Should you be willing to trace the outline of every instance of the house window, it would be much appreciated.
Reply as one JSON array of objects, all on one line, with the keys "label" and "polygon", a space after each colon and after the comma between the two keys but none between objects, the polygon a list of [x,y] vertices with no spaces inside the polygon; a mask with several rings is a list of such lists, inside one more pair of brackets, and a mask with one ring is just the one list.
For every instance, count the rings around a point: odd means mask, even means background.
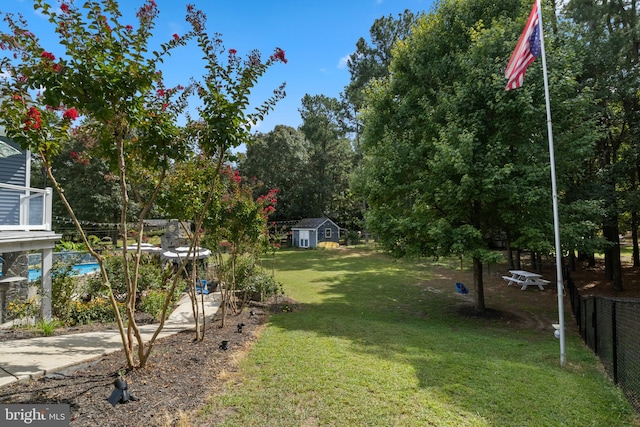
[{"label": "house window", "polygon": [[331,228],[326,228],[325,231],[325,239],[331,239],[332,233],[332,232]]}]

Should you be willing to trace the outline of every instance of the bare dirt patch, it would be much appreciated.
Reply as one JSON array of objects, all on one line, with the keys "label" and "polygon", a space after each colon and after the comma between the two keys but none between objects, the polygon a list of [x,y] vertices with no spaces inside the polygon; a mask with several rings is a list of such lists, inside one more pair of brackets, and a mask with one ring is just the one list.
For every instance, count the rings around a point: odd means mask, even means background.
[{"label": "bare dirt patch", "polygon": [[[462,316],[488,320],[500,320],[512,328],[546,330],[552,330],[552,324],[558,322],[558,304],[555,265],[549,264],[543,266],[541,273],[545,279],[550,280],[551,284],[543,291],[536,287],[529,286],[523,292],[519,286],[510,286],[501,276],[509,274],[506,268],[492,266],[484,271],[483,282],[486,310],[480,313],[475,310],[474,301],[473,277],[470,271],[463,272],[440,268],[434,269],[435,279],[420,284],[424,293],[448,293],[457,300],[453,305],[453,310]],[[614,291],[612,281],[605,280],[603,261],[598,261],[595,267],[589,267],[585,262],[577,265],[576,271],[571,271],[570,276],[582,296],[596,295],[623,298],[640,298],[640,268],[635,268],[628,262],[623,263],[623,282],[624,290],[620,292]],[[569,298],[565,296],[564,302],[565,322],[572,322]],[[464,283],[471,293],[465,295],[457,293],[455,286],[456,282]],[[522,269],[533,270],[529,265],[523,265]]]}]

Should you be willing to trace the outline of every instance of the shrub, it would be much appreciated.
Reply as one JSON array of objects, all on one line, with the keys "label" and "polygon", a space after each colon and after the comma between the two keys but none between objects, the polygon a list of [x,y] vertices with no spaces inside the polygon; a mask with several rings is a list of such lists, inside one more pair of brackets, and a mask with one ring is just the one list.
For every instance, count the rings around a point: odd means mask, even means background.
[{"label": "shrub", "polygon": [[52,314],[56,317],[61,317],[73,299],[74,296],[77,292],[78,279],[76,277],[72,277],[72,271],[73,267],[72,263],[59,262],[55,262],[52,268],[53,273],[52,276],[52,297],[51,301],[52,307]]},{"label": "shrub", "polygon": [[[143,256],[139,267],[138,288],[138,292],[143,292],[148,289],[158,289],[162,286],[163,280],[163,270],[154,259],[152,256]],[[105,266],[114,295],[119,300],[125,300],[127,291],[124,274],[124,267],[122,257],[118,255],[105,257]],[[101,296],[105,294],[105,290],[103,286],[101,275],[95,275],[87,279],[87,289],[90,297]]]},{"label": "shrub", "polygon": [[[152,315],[155,320],[160,320],[166,297],[167,292],[160,290],[149,290],[142,295],[140,301],[139,306],[140,310]],[[170,305],[177,300],[174,294],[171,301]],[[168,316],[169,312],[168,310],[167,314]]]},{"label": "shrub", "polygon": [[347,242],[347,244],[355,245],[360,244],[360,234],[356,231],[352,231],[354,230],[348,232],[346,236]]},{"label": "shrub", "polygon": [[[107,323],[114,322],[116,319],[113,309],[109,300],[105,298],[98,297],[88,302],[78,301],[71,301],[64,313],[59,318],[63,323],[71,326],[89,324],[96,321]],[[123,316],[125,311],[124,304],[119,304],[119,309]]]},{"label": "shrub", "polygon": [[260,269],[242,283],[242,289],[248,293],[249,299],[258,301],[262,301],[272,296],[284,293],[282,283],[276,281],[273,276]]},{"label": "shrub", "polygon": [[[250,256],[241,256],[236,259],[235,272],[236,290],[246,292],[250,300],[263,300],[276,294],[283,293],[282,284],[278,282],[268,273],[254,262],[254,258]],[[224,268],[229,271],[231,266],[227,263]]]},{"label": "shrub", "polygon": [[20,302],[12,301],[7,304],[7,318],[19,321],[18,323],[23,323],[27,322],[36,317],[39,313],[40,306],[38,297],[33,297],[28,300]]}]

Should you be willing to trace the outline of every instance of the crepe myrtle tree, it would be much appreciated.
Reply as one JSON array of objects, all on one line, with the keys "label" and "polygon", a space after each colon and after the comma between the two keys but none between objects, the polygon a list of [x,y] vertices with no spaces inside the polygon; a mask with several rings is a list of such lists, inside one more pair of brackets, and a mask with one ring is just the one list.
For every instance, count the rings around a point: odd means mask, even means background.
[{"label": "crepe myrtle tree", "polygon": [[236,269],[238,257],[244,255],[251,259],[254,266],[259,256],[263,254],[270,243],[268,231],[268,225],[269,216],[275,212],[278,189],[271,189],[265,194],[254,199],[254,187],[260,183],[253,184],[243,180],[237,170],[233,171],[228,168],[223,171],[227,177],[228,187],[227,193],[220,206],[221,210],[217,217],[223,221],[218,225],[222,234],[226,239],[230,256],[226,264],[226,268],[220,268],[224,277],[220,279],[224,285],[223,299],[226,303],[222,305],[222,319],[223,325],[226,318],[227,308],[241,309],[246,301],[246,294],[239,306],[236,300],[237,278]]},{"label": "crepe myrtle tree", "polygon": [[198,117],[194,118],[187,114],[188,121],[187,128],[191,142],[206,156],[218,159],[220,166],[229,160],[233,160],[229,150],[251,143],[251,128],[276,106],[274,105],[285,96],[285,83],[274,90],[273,95],[258,106],[252,107],[249,98],[252,89],[269,67],[276,63],[287,63],[284,50],[277,48],[267,60],[263,60],[259,51],[253,50],[243,59],[235,48],[225,49],[220,34],[215,34],[211,38],[205,30],[206,16],[202,11],[196,9],[191,5],[187,5],[187,20],[192,26],[198,44],[203,52],[207,71],[202,79],[192,80],[192,85],[202,105],[197,108]]},{"label": "crepe myrtle tree", "polygon": [[[126,325],[118,310],[101,254],[94,249],[72,209],[72,197],[64,192],[53,173],[52,160],[69,138],[73,121],[82,118],[82,131],[92,134],[93,144],[80,154],[83,158],[98,157],[106,160],[119,182],[122,202],[120,228],[122,236],[127,236],[127,208],[129,204],[130,190],[136,182],[145,182],[145,189],[136,193],[143,201],[137,228],[138,244],[143,237],[142,220],[150,210],[169,165],[182,159],[187,147],[183,139],[177,138],[176,116],[183,107],[184,97],[172,102],[180,88],[166,89],[156,65],[174,48],[185,44],[192,34],[176,35],[150,54],[149,41],[159,9],[153,0],[146,0],[137,12],[135,25],[124,23],[116,1],[110,0],[87,1],[82,4],[68,1],[55,8],[43,0],[34,0],[34,8],[52,24],[58,37],[58,46],[52,47],[63,52],[59,59],[30,31],[25,18],[8,13],[2,14],[7,30],[0,33],[0,48],[6,52],[0,63],[4,78],[0,83],[0,122],[6,129],[7,135],[38,156],[50,181],[66,207],[90,253],[97,259],[103,284],[113,306],[129,368],[144,367],[151,351],[153,341],[144,344],[134,317],[140,252],[129,259],[124,243],[122,251],[125,280],[127,284]],[[138,365],[133,351],[137,346]]]},{"label": "crepe myrtle tree", "polygon": [[[186,230],[198,247],[204,234],[205,244],[210,248],[214,248],[214,261],[223,290],[222,326],[226,320],[227,306],[236,306],[234,299],[235,279],[235,262],[238,255],[245,254],[255,255],[263,252],[269,242],[267,230],[268,217],[275,212],[278,189],[272,189],[265,194],[254,199],[253,194],[254,189],[263,183],[243,180],[237,170],[233,170],[228,164],[218,168],[218,162],[200,153],[189,161],[178,164],[169,174],[165,184],[165,189],[159,197],[159,204],[172,217],[195,219],[200,217],[201,211],[205,213],[201,223],[202,227]],[[192,309],[196,322],[196,340],[202,340],[205,326],[204,321],[201,328],[198,314],[199,308],[195,286],[197,275],[196,268],[192,268],[189,292],[192,302]],[[224,263],[221,248],[223,240],[229,249],[230,256],[228,261]],[[189,259],[188,255],[178,269],[181,273]]]},{"label": "crepe myrtle tree", "polygon": [[[222,183],[218,176],[218,161],[207,157],[201,153],[175,165],[168,174],[158,198],[158,205],[167,216],[191,221],[195,224],[198,218],[204,210],[216,211],[223,191]],[[200,323],[200,311],[196,288],[196,278],[201,277],[196,270],[198,263],[192,262],[191,277],[187,282],[187,289],[191,300],[195,323],[195,339],[199,341],[203,339],[206,326],[205,322]],[[200,229],[188,229],[182,230],[192,238],[193,248],[200,246]],[[177,269],[177,275],[173,279],[175,283],[180,276],[184,275],[186,265],[190,260],[195,261],[192,257],[187,256],[182,258],[181,262]],[[163,316],[159,317],[162,321],[170,302],[170,293],[165,300]],[[213,236],[214,230],[207,234]]]},{"label": "crepe myrtle tree", "polygon": [[[228,172],[228,163],[235,159],[231,151],[243,144],[251,144],[251,126],[255,124],[274,108],[277,102],[285,96],[284,83],[274,90],[273,95],[257,106],[252,105],[249,100],[252,89],[268,68],[277,63],[287,63],[284,50],[278,48],[265,60],[257,50],[252,51],[243,58],[235,48],[226,49],[219,34],[209,35],[206,31],[206,15],[191,5],[187,5],[187,21],[192,25],[192,33],[204,55],[206,73],[202,78],[192,80],[190,87],[199,100],[196,118],[187,113],[187,123],[184,131],[185,139],[200,155],[193,160],[193,165],[182,165],[190,172],[186,174],[184,168],[177,167],[172,170],[174,180],[168,191],[175,196],[175,188],[182,188],[181,197],[188,197],[188,202],[176,203],[176,197],[163,197],[164,208],[181,218],[188,218],[194,221],[194,230],[204,229],[209,235],[218,235],[220,222],[211,219],[218,217],[221,198],[225,196],[223,178]],[[191,253],[195,254],[194,248],[198,246],[199,233],[193,232],[190,241]],[[184,269],[187,258],[179,270]],[[199,171],[195,173],[194,164]]]}]

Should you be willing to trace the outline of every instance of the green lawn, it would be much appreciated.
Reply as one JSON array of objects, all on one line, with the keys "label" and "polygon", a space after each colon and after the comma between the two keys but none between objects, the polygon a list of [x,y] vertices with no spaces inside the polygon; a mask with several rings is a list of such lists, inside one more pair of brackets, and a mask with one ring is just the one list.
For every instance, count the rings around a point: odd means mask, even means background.
[{"label": "green lawn", "polygon": [[[279,252],[275,261],[276,279],[284,283],[286,294],[304,305],[292,312],[273,315],[263,334],[242,364],[242,381],[239,386],[231,380],[226,394],[212,398],[204,414],[225,414],[227,426],[546,426],[623,426],[638,425],[633,411],[619,390],[605,378],[595,358],[574,332],[567,336],[567,365],[559,367],[559,344],[549,331],[509,329],[504,322],[462,318],[451,308],[458,300],[452,292],[432,293],[423,291],[433,277],[429,264],[394,260],[372,251],[348,250],[287,250]],[[567,326],[574,328],[573,320],[569,317]]]}]

